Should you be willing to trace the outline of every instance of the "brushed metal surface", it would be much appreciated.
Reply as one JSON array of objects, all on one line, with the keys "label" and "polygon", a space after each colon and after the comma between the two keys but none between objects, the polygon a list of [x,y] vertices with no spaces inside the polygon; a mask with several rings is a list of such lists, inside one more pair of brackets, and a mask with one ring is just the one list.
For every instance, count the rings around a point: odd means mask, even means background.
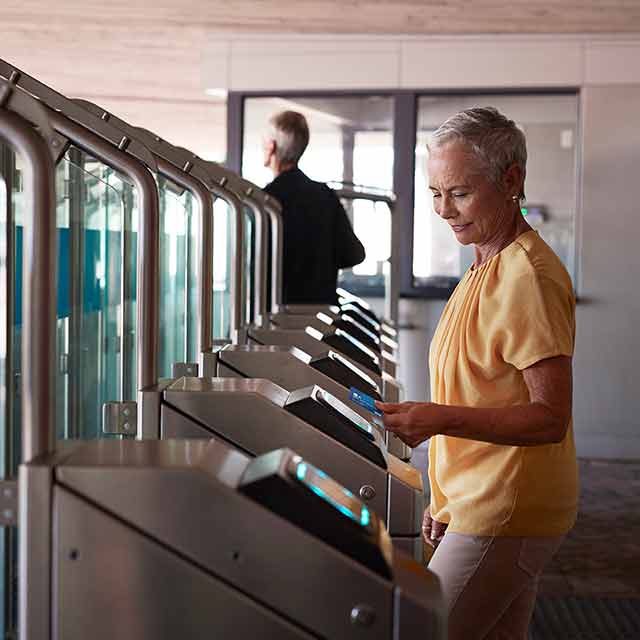
[{"label": "brushed metal surface", "polygon": [[[312,425],[283,407],[290,393],[267,380],[233,378],[229,379],[205,379],[183,378],[172,385],[164,392],[163,426],[171,430],[166,433],[175,437],[197,437],[198,431],[203,435],[220,436],[252,455],[258,455],[283,447],[290,448],[356,494],[364,483],[372,485],[377,495],[366,503],[386,522],[388,489],[386,471],[322,431],[317,423]],[[167,408],[176,408],[180,414],[171,414]],[[407,531],[408,522],[400,530]]]},{"label": "brushed metal surface", "polygon": [[[401,535],[412,536],[420,533],[425,504],[424,493],[414,490],[394,475],[389,474],[389,504],[388,526],[393,528],[397,535]],[[408,528],[403,530],[403,526]]]},{"label": "brushed metal surface", "polygon": [[233,372],[233,376],[242,375],[249,378],[265,378],[271,380],[288,391],[294,391],[303,387],[316,385],[334,395],[367,420],[371,417],[370,413],[348,399],[348,389],[322,373],[308,366],[312,358],[297,348],[289,348],[285,346],[263,346],[231,345],[218,352],[220,364]]},{"label": "brushed metal surface", "polygon": [[53,499],[54,539],[54,640],[163,640],[237,637],[242,638],[297,640],[314,637],[167,548],[61,488],[56,486]]},{"label": "brushed metal surface", "polygon": [[[121,442],[88,443],[61,463],[56,472],[59,483],[147,535],[207,571],[217,575],[231,586],[321,636],[333,638],[388,638],[391,627],[392,584],[346,556],[237,492],[234,487],[220,481],[220,470],[232,454],[229,446],[213,441],[136,441]],[[361,602],[377,611],[374,625],[361,634],[350,622],[350,611]]]},{"label": "brushed metal surface", "polygon": [[438,578],[426,569],[416,563],[408,561],[408,556],[399,553],[394,555],[394,575],[398,577],[398,586],[394,591],[394,618],[392,638],[398,640],[417,637],[415,631],[419,629],[419,637],[430,640],[447,640],[447,627],[445,609],[440,584]]},{"label": "brushed metal surface", "polygon": [[18,593],[19,618],[18,623],[22,637],[35,640],[46,640],[50,639],[51,607],[50,595],[51,585],[51,565],[52,535],[51,512],[52,474],[50,468],[44,464],[31,464],[19,465],[19,517],[20,525],[18,529],[19,542],[18,546],[19,562],[18,574],[19,578]]},{"label": "brushed metal surface", "polygon": [[371,377],[375,380],[379,387],[382,388],[381,377],[379,374],[347,355],[338,348],[333,347],[315,338],[304,331],[300,331],[295,329],[263,329],[252,327],[248,333],[249,337],[260,344],[267,345],[293,346],[298,348],[313,357],[324,355],[327,351],[332,350],[336,351],[356,367],[361,368]]},{"label": "brushed metal surface", "polygon": [[393,542],[394,548],[410,556],[418,562],[423,562],[423,544],[421,534],[413,536],[397,536],[393,538]]}]

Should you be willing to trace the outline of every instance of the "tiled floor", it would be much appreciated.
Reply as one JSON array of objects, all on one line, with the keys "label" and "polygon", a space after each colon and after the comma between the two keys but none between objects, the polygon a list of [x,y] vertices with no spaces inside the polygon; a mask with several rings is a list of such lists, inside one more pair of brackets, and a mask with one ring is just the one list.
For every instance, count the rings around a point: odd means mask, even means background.
[{"label": "tiled floor", "polygon": [[543,576],[540,591],[541,595],[554,595],[601,596],[621,598],[640,598],[640,462],[585,460],[580,460],[581,499],[577,523]]}]

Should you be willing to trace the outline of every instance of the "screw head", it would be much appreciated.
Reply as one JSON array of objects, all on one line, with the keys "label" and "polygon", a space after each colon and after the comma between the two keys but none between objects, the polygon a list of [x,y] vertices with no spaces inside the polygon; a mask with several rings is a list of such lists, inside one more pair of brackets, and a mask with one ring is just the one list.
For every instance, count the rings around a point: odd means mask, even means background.
[{"label": "screw head", "polygon": [[369,605],[363,604],[358,604],[352,608],[350,616],[351,623],[356,626],[365,627],[369,627],[375,622],[375,611]]},{"label": "screw head", "polygon": [[376,491],[374,487],[370,485],[365,484],[359,489],[359,494],[362,499],[367,501],[373,499],[376,495]]}]

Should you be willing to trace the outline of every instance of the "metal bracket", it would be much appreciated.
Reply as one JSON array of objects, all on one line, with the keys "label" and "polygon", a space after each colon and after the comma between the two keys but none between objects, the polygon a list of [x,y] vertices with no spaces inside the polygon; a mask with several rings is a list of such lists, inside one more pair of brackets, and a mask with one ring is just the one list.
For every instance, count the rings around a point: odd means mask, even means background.
[{"label": "metal bracket", "polygon": [[198,377],[199,373],[199,367],[198,363],[174,363],[172,369],[172,378],[191,377]]},{"label": "metal bracket", "polygon": [[137,430],[137,403],[132,401],[124,402],[110,402],[103,404],[103,434],[115,435],[136,436]]},{"label": "metal bracket", "polygon": [[66,151],[70,143],[68,139],[54,130],[49,120],[46,107],[38,100],[21,89],[18,84],[22,76],[18,71],[13,71],[8,81],[0,76],[0,108],[6,108],[29,120],[38,130],[41,136],[48,142],[49,151],[56,165]]},{"label": "metal bracket", "polygon": [[4,480],[0,482],[0,526],[16,526],[18,523],[18,484],[16,480]]}]

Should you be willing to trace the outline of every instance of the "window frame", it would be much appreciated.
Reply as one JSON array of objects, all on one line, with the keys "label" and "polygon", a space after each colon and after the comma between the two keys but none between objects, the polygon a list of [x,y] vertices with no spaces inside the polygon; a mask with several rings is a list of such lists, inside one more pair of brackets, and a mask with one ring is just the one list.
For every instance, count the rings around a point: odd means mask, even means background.
[{"label": "window frame", "polygon": [[[435,276],[433,285],[428,282],[416,284],[413,274],[415,180],[418,103],[421,97],[486,95],[491,96],[512,96],[569,95],[576,96],[580,105],[580,86],[542,87],[529,87],[524,86],[505,89],[478,87],[463,89],[381,89],[290,91],[229,91],[227,101],[227,154],[226,167],[241,174],[244,133],[245,100],[256,98],[341,98],[379,96],[393,99],[393,148],[394,154],[393,177],[393,190],[396,196],[395,214],[392,221],[395,244],[391,251],[400,257],[400,297],[409,298],[447,300],[455,287],[455,283],[436,283],[441,276]],[[579,265],[578,243],[579,219],[579,201],[575,207],[575,219],[574,264]],[[378,286],[363,287],[356,293],[370,297],[384,297],[383,288]],[[580,147],[576,151],[576,176],[580,176]],[[581,115],[578,109],[577,131],[581,126]]]}]

